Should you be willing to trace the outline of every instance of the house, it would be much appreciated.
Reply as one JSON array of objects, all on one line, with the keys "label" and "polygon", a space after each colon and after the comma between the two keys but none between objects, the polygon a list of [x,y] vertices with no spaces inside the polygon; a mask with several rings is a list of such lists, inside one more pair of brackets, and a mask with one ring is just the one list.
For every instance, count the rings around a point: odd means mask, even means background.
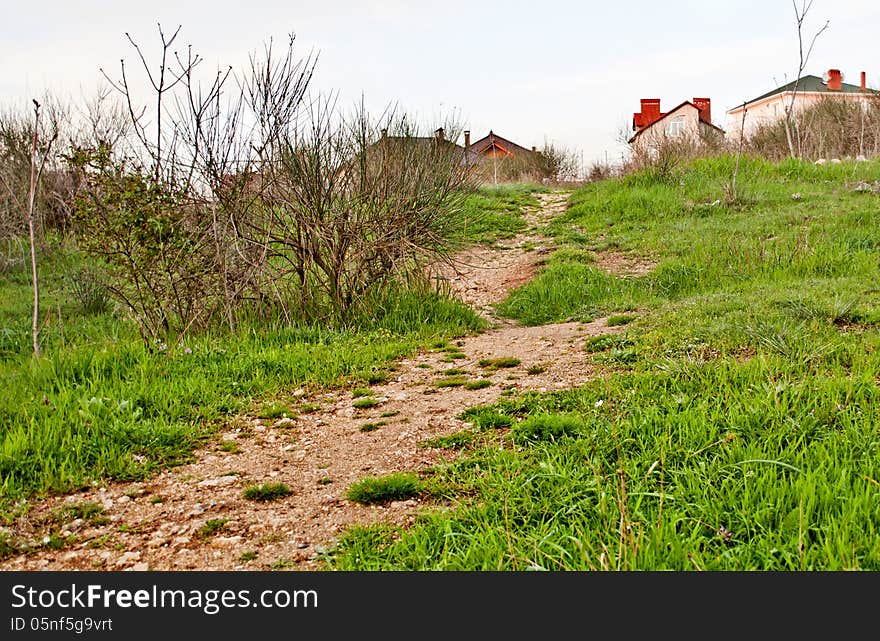
[{"label": "house", "polygon": [[445,128],[441,127],[434,131],[432,136],[388,136],[388,129],[381,129],[381,139],[375,143],[371,147],[391,146],[404,144],[411,145],[410,149],[417,149],[426,150],[440,149],[459,156],[461,165],[477,163],[478,155],[468,150],[470,143],[470,131],[464,131],[464,146],[459,145],[446,137]]},{"label": "house", "polygon": [[830,97],[860,101],[865,108],[868,104],[868,98],[878,94],[876,90],[868,89],[866,85],[866,73],[862,71],[860,86],[843,82],[843,75],[839,69],[829,69],[822,78],[812,75],[803,76],[799,80],[790,82],[727,111],[727,127],[738,139],[741,129],[744,137],[748,138],[760,128],[783,119],[789,105],[793,106],[793,112],[800,111]]},{"label": "house", "polygon": [[491,129],[488,135],[470,144],[469,143],[469,132],[465,132],[466,139],[465,146],[469,148],[471,152],[483,158],[503,158],[519,156],[529,157],[538,152],[534,146],[530,150],[518,144],[496,134]]},{"label": "house", "polygon": [[435,130],[433,136],[423,137],[401,136],[392,136],[383,128],[380,140],[371,146],[380,150],[382,146],[409,145],[409,150],[420,149],[445,149],[459,158],[459,166],[473,167],[485,180],[512,180],[525,175],[540,173],[542,156],[534,146],[530,150],[508,139],[496,134],[492,130],[484,137],[472,143],[470,130],[463,131],[464,145],[462,146],[447,138],[445,130],[441,127]]},{"label": "house", "polygon": [[641,110],[633,115],[632,127],[634,132],[628,142],[635,152],[656,154],[664,142],[671,140],[689,140],[698,144],[712,136],[724,136],[724,131],[711,122],[711,100],[707,98],[695,98],[691,101],[685,101],[667,112],[661,112],[660,99],[646,98],[640,101]]}]

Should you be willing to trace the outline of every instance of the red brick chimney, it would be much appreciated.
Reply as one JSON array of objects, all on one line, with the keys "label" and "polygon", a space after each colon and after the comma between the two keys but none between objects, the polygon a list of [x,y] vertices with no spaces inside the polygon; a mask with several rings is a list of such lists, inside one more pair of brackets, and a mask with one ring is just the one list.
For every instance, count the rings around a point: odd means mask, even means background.
[{"label": "red brick chimney", "polygon": [[466,150],[470,150],[471,138],[471,134],[470,130],[465,130],[464,133],[464,145]]},{"label": "red brick chimney", "polygon": [[866,92],[866,72],[862,70],[861,74],[861,78],[860,89],[862,93]]},{"label": "red brick chimney", "polygon": [[663,115],[660,110],[660,99],[650,98],[646,99],[640,99],[641,111],[634,114],[633,123],[633,129],[637,131],[649,126],[661,118]]},{"label": "red brick chimney", "polygon": [[831,91],[840,91],[842,88],[842,80],[841,71],[838,69],[829,69],[828,74],[827,88]]},{"label": "red brick chimney", "polygon": [[710,124],[712,123],[711,116],[711,102],[710,98],[701,98],[693,97],[693,104],[699,109],[699,119]]}]

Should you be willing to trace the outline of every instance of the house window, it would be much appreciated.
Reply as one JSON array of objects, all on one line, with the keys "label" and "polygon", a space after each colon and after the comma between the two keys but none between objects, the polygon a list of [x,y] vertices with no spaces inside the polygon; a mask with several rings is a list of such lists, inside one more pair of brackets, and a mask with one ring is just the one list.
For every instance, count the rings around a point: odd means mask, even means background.
[{"label": "house window", "polygon": [[666,136],[673,137],[681,135],[684,131],[685,125],[685,116],[678,116],[669,120],[666,126],[665,132]]}]

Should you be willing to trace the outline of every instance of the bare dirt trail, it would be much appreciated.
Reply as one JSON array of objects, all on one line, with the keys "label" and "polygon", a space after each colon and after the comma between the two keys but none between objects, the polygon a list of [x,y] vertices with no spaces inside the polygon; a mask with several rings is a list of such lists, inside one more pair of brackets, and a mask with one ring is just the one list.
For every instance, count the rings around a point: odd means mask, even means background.
[{"label": "bare dirt trail", "polygon": [[[434,349],[396,363],[395,377],[371,389],[379,404],[369,409],[356,409],[350,389],[309,395],[302,390],[291,391],[291,400],[320,408],[294,418],[263,419],[244,417],[233,422],[208,447],[196,452],[194,462],[168,470],[144,482],[114,484],[40,502],[16,523],[13,534],[38,543],[48,535],[44,518],[67,506],[95,502],[105,509],[98,517],[55,520],[54,531],[68,542],[57,550],[45,545],[30,553],[11,557],[0,563],[2,570],[213,570],[318,569],[320,555],[348,525],[380,522],[406,525],[425,504],[416,499],[366,507],[345,499],[348,486],[366,476],[425,469],[455,454],[423,445],[425,441],[462,430],[467,426],[457,417],[467,408],[497,400],[504,390],[552,390],[576,386],[597,375],[582,346],[588,336],[619,331],[601,319],[585,324],[576,322],[525,328],[493,316],[492,305],[504,299],[509,291],[530,279],[551,245],[534,230],[565,209],[567,193],[552,192],[540,195],[540,207],[526,213],[532,230],[506,242],[504,248],[476,247],[461,255],[455,266],[441,270],[452,291],[489,318],[492,326],[488,331],[455,342],[465,357],[451,360],[448,352]],[[293,491],[288,497],[263,503],[244,499],[242,490],[250,484],[283,482]],[[493,385],[478,390],[434,385],[443,370],[467,370],[469,379],[488,378]],[[479,366],[480,359],[512,357],[522,361],[515,367],[487,371]],[[360,429],[369,422],[375,425],[370,432]]]}]

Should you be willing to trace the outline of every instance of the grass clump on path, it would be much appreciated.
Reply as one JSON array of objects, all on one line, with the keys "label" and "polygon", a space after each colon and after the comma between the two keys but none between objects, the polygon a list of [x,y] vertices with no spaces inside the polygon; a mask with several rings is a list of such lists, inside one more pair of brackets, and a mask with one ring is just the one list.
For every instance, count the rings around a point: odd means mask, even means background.
[{"label": "grass clump on path", "polygon": [[267,502],[280,499],[292,494],[292,491],[285,483],[263,483],[250,486],[245,489],[243,494],[245,499],[261,502]]},{"label": "grass clump on path", "polygon": [[411,498],[420,494],[423,490],[423,486],[418,476],[414,474],[400,472],[381,477],[368,477],[352,485],[347,492],[347,498],[352,501],[363,504],[369,504],[384,503]]}]

